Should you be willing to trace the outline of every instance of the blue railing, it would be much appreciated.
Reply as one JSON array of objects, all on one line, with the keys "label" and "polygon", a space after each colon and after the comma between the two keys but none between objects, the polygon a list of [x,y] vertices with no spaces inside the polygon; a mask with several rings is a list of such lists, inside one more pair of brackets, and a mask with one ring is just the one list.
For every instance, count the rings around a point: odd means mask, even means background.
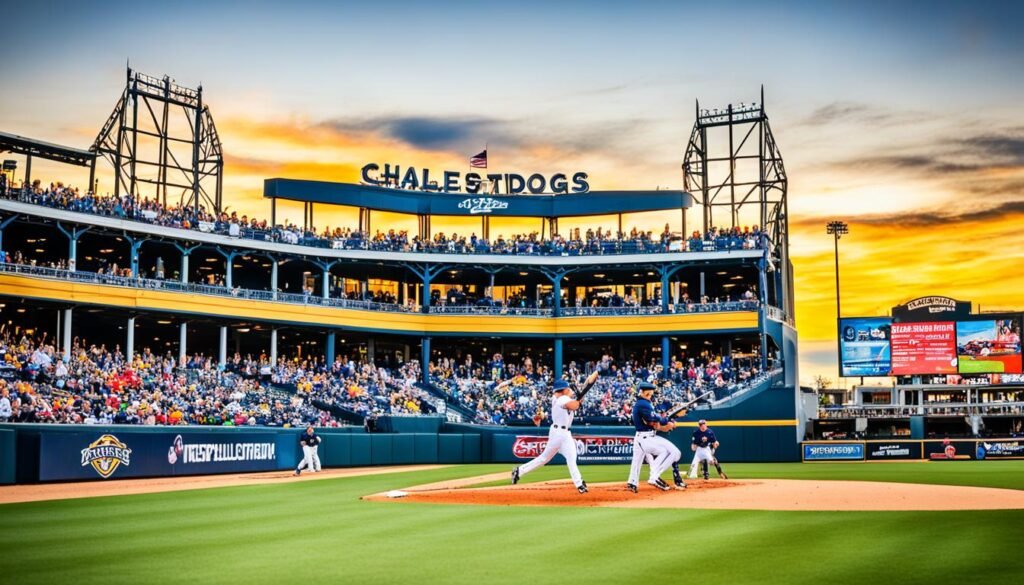
[{"label": "blue railing", "polygon": [[[311,294],[301,294],[237,288],[169,280],[140,278],[29,265],[0,262],[0,273],[22,274],[67,281],[140,289],[200,294],[239,299],[323,306],[347,309],[383,312],[419,312],[420,308],[416,306],[360,300],[324,297]],[[547,317],[552,315],[552,308],[528,308],[470,305],[441,305],[428,307],[429,314]],[[627,306],[623,307],[561,307],[561,314],[568,317],[583,316],[655,315],[664,313],[661,306]],[[669,313],[752,311],[758,310],[757,301],[731,301],[725,302],[698,304],[689,309],[683,305],[670,306]]]}]

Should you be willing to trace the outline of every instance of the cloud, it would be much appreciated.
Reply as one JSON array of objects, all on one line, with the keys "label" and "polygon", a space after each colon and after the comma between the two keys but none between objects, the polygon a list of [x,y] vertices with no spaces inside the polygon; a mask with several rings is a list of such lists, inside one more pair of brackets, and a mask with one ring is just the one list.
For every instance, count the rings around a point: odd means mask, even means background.
[{"label": "cloud", "polygon": [[981,156],[998,159],[1002,162],[1007,164],[1024,166],[1024,129],[1017,129],[1015,133],[977,135],[964,141],[965,146],[978,150]]},{"label": "cloud", "polygon": [[455,117],[408,116],[404,117],[342,118],[325,121],[318,126],[343,134],[367,134],[376,135],[383,139],[397,141],[413,149],[451,152],[466,156],[476,152],[486,144],[508,152],[527,153],[550,148],[558,151],[561,157],[596,154],[612,159],[628,160],[635,154],[649,152],[651,146],[642,139],[655,123],[651,120],[636,118],[604,122],[598,125],[499,119],[479,116]]},{"label": "cloud", "polygon": [[[507,136],[510,122],[484,117],[445,117],[408,116],[404,117],[382,117],[355,119],[336,119],[323,122],[323,126],[342,132],[373,132],[400,141],[413,148],[429,150],[459,150],[472,149],[474,144],[483,145],[486,141],[495,142],[500,138]],[[507,138],[501,142],[508,146],[509,142]]]},{"label": "cloud", "polygon": [[[966,222],[982,222],[998,217],[1024,215],[1024,198],[1018,200],[1004,201],[995,205],[969,208],[963,207],[950,207],[947,212],[924,210],[913,212],[904,212],[885,214],[876,214],[858,215],[847,220],[851,223],[872,226],[911,227],[922,228],[926,227],[953,226]],[[835,218],[830,216],[803,216],[790,222],[791,229],[821,229],[826,223]]]},{"label": "cloud", "polygon": [[925,121],[930,117],[922,112],[898,110],[856,102],[836,101],[815,109],[810,115],[799,121],[795,125],[809,126],[814,127],[835,124],[856,124],[862,126],[887,126],[897,124],[905,124]]}]

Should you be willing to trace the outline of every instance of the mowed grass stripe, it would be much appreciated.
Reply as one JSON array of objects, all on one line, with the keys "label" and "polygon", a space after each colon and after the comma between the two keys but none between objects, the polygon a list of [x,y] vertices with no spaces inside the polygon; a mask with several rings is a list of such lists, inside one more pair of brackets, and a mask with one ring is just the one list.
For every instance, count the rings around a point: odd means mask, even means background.
[{"label": "mowed grass stripe", "polygon": [[[1023,512],[779,512],[497,507],[364,502],[359,496],[396,488],[500,471],[510,466],[467,466],[409,473],[156,494],[0,506],[1,581],[16,583],[294,583],[515,583],[521,585],[556,583],[630,583],[643,580],[690,579],[759,583],[844,583],[857,582],[948,583],[984,579],[1000,582],[1020,574]],[[900,477],[914,470],[931,482],[974,486],[979,478],[1006,487],[1024,487],[1024,462],[959,462],[946,465],[826,465],[729,465],[733,475],[815,479],[851,479],[849,468],[860,468],[859,478],[874,480],[887,473]],[[628,471],[624,466],[593,466],[584,468],[588,481],[617,481]],[[528,477],[536,480],[566,477],[565,466],[549,466]],[[985,464],[1003,468],[998,474],[977,473]]]}]

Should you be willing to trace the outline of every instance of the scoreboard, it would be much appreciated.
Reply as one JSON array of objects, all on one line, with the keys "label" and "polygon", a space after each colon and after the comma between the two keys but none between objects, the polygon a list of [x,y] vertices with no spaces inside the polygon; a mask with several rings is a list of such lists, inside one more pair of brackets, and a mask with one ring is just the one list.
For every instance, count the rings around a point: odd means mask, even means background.
[{"label": "scoreboard", "polygon": [[845,377],[907,375],[1005,374],[1013,375],[1022,373],[1021,331],[1024,314],[970,314],[969,304],[944,297],[925,297],[894,308],[892,317],[867,317],[845,318],[839,320],[839,355],[840,375]]}]

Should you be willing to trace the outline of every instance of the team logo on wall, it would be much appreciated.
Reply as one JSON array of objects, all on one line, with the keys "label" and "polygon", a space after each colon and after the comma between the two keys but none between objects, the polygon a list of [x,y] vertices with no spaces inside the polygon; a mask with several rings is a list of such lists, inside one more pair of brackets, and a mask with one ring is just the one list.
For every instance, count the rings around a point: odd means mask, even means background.
[{"label": "team logo on wall", "polygon": [[83,467],[90,465],[102,478],[109,478],[121,464],[130,466],[130,457],[132,450],[124,443],[111,434],[104,434],[86,448],[81,451],[82,458],[80,463]]},{"label": "team logo on wall", "polygon": [[168,462],[172,465],[174,465],[182,455],[184,450],[183,440],[181,435],[177,435],[174,440],[172,445],[169,449],[168,454]]}]

